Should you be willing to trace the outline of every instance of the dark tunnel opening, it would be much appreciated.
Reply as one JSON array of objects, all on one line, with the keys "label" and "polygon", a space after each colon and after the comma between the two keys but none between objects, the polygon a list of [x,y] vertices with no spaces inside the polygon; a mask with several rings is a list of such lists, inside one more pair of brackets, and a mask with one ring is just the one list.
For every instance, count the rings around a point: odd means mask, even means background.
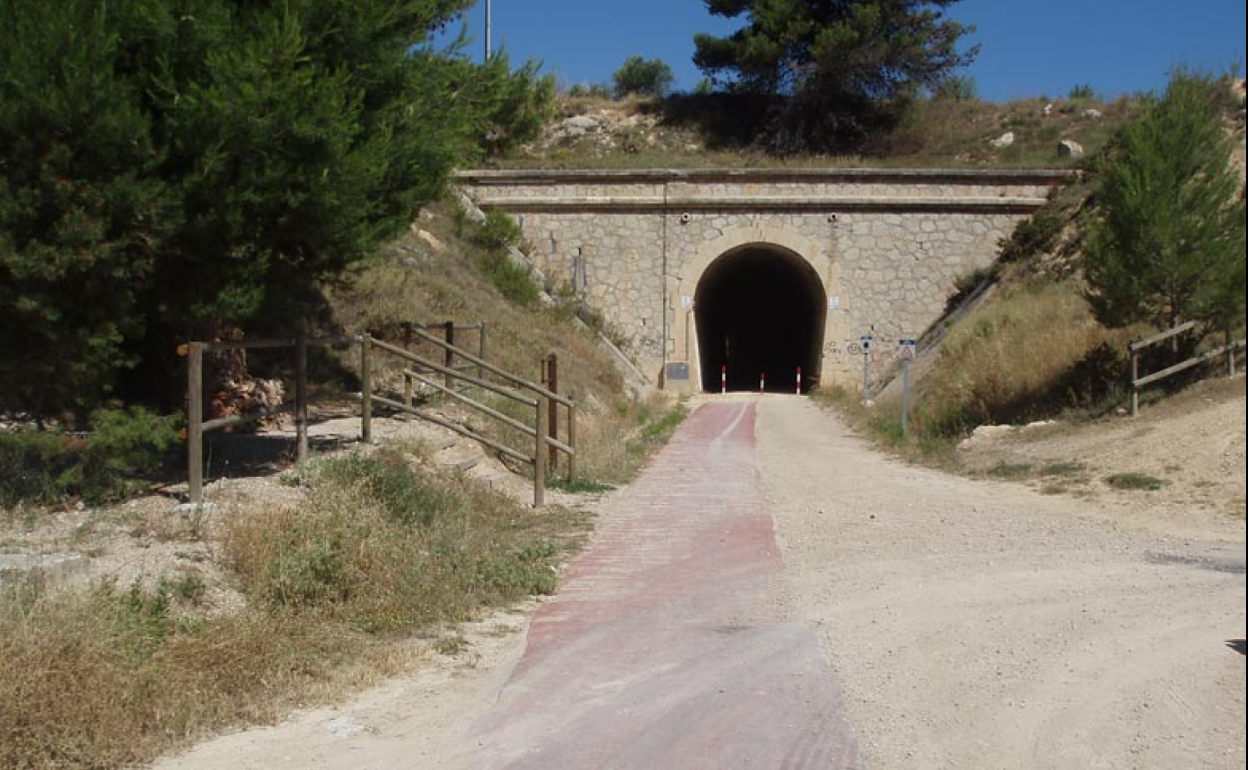
[{"label": "dark tunnel opening", "polygon": [[739,248],[722,256],[705,271],[695,293],[695,309],[703,391],[718,392],[721,387],[721,373],[726,366],[728,391],[757,391],[764,373],[767,392],[795,392],[798,367],[802,369],[803,393],[814,388],[819,382],[827,297],[818,274],[799,256],[783,248],[758,245]]}]

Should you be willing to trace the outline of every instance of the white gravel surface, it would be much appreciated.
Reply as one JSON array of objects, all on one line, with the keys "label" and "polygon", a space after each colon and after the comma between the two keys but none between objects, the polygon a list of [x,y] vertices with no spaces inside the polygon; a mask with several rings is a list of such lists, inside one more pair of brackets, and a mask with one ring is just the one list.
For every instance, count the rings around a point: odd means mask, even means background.
[{"label": "white gravel surface", "polygon": [[[1245,555],[1243,519],[1198,512],[1168,529],[1164,517],[1182,515],[1171,506],[1156,515],[1143,507],[1124,518],[1123,505],[1039,493],[1018,484],[964,479],[886,459],[853,436],[834,415],[803,399],[769,396],[760,401],[757,428],[759,465],[786,564],[783,611],[818,630],[844,694],[870,770],[1242,770],[1245,765]],[[468,650],[452,657],[436,656],[415,676],[392,681],[336,708],[306,712],[281,725],[227,736],[154,766],[159,770],[353,770],[401,768],[444,770],[473,722],[486,712],[524,647],[523,617],[499,615],[467,630]]]}]

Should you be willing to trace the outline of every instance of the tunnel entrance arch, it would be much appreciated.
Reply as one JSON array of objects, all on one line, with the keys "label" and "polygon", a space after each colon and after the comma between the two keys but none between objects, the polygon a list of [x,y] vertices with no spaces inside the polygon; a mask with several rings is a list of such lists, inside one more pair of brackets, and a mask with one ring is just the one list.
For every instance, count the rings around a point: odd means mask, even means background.
[{"label": "tunnel entrance arch", "polygon": [[828,295],[818,274],[801,256],[779,245],[756,243],[733,248],[714,260],[700,276],[694,297],[694,311],[702,390],[717,393],[721,386],[721,372],[726,371],[729,391],[757,391],[765,373],[767,391],[793,393],[798,367],[802,371],[804,392],[816,386],[820,378]]}]

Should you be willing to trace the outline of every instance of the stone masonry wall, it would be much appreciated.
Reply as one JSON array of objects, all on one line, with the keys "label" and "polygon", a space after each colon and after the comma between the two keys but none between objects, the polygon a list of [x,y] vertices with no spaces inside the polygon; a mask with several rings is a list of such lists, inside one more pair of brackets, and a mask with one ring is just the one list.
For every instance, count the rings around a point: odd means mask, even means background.
[{"label": "stone masonry wall", "polygon": [[686,172],[470,172],[461,176],[462,187],[484,208],[500,208],[516,217],[533,248],[530,255],[553,283],[579,289],[625,343],[626,351],[646,374],[657,379],[666,362],[689,362],[692,382],[698,382],[695,334],[687,317],[702,274],[721,255],[745,245],[772,248],[801,256],[820,278],[829,307],[824,331],[823,382],[858,383],[862,359],[852,351],[861,334],[872,331],[877,341],[872,363],[882,368],[896,352],[897,338],[919,336],[941,315],[958,278],[994,262],[1000,241],[1024,218],[1041,205],[1051,189],[1071,177],[1063,172],[811,171],[744,171]]}]

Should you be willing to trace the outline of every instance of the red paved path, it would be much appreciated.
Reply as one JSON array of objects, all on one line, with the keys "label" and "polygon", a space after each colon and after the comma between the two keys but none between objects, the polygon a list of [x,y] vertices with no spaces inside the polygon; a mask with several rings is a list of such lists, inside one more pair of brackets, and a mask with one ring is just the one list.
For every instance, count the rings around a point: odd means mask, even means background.
[{"label": "red paved path", "polygon": [[816,637],[806,629],[781,619],[775,589],[782,566],[755,465],[754,403],[734,402],[702,406],[631,489],[603,517],[592,547],[572,564],[560,594],[541,609],[531,626],[527,650],[489,715],[476,728],[462,767],[479,770],[860,770],[864,765],[843,714],[842,703]]}]

